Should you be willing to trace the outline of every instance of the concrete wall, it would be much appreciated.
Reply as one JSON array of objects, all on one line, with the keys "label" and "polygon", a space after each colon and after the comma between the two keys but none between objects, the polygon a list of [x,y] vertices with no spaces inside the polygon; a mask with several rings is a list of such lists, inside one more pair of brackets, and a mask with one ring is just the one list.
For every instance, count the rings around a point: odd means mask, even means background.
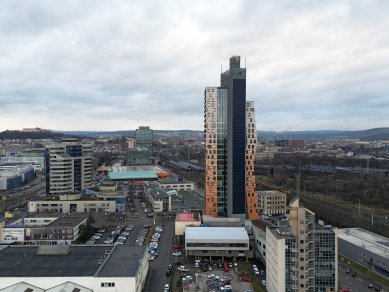
[{"label": "concrete wall", "polygon": [[267,230],[266,235],[266,262],[267,288],[266,286],[268,292],[274,292],[285,291],[286,286],[285,283],[285,239],[283,238],[280,239],[273,233]]}]

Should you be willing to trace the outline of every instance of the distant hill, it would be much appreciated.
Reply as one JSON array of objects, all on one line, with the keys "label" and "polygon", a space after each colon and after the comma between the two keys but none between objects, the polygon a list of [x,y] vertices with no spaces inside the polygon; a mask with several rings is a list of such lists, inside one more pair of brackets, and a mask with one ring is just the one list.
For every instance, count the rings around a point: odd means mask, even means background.
[{"label": "distant hill", "polygon": [[[365,130],[353,131],[324,130],[316,131],[286,131],[282,132],[272,131],[256,131],[260,139],[309,139],[332,138],[349,138],[360,139],[365,141],[384,140],[389,140],[389,127],[384,128],[377,128]],[[96,137],[100,136],[109,137],[119,137],[123,136],[130,137],[135,137],[135,130],[107,131],[53,131],[31,132],[8,130],[0,133],[0,139],[41,139],[54,138],[64,136],[87,137]],[[176,135],[192,137],[195,136],[199,137],[203,135],[203,131],[193,130],[154,130],[154,134],[159,135]]]},{"label": "distant hill", "polygon": [[[119,137],[123,136],[130,137],[134,137],[135,135],[135,130],[122,130],[120,131],[61,131],[64,133],[72,135],[77,135],[87,137],[96,137],[100,136],[109,137]],[[198,135],[202,135],[204,131],[188,130],[154,130],[154,134],[158,135],[169,134],[174,134],[188,136]]]},{"label": "distant hill", "polygon": [[283,132],[269,131],[257,131],[258,136],[261,138],[290,139],[303,139],[326,138],[337,138],[335,137],[344,138],[349,138],[360,139],[365,141],[384,140],[389,140],[389,127],[384,128],[377,128],[365,130],[353,131],[324,130],[318,131],[287,131]]},{"label": "distant hill", "polygon": [[65,136],[65,134],[58,132],[48,131],[43,131],[31,132],[27,131],[9,130],[5,130],[7,131],[0,132],[0,139],[51,139],[64,136]]}]

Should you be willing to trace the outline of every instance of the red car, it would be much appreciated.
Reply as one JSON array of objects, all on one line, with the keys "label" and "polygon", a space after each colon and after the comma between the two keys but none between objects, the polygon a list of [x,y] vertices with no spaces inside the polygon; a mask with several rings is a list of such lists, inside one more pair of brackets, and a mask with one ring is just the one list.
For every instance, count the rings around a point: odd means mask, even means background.
[{"label": "red car", "polygon": [[240,280],[243,282],[252,282],[252,279],[246,276],[242,276],[241,278],[240,276]]},{"label": "red car", "polygon": [[226,273],[229,269],[228,263],[226,262],[224,262],[223,268],[224,266],[224,270]]}]

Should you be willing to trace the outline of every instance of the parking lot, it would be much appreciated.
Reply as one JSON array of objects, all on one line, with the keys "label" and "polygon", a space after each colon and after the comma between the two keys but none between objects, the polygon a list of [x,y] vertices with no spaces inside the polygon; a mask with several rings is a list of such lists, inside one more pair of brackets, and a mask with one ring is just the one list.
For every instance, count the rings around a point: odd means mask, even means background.
[{"label": "parking lot", "polygon": [[216,261],[211,263],[207,261],[196,261],[192,259],[185,264],[183,262],[175,267],[173,277],[171,282],[172,286],[171,291],[194,291],[237,291],[241,292],[258,291],[266,291],[265,287],[261,284],[261,280],[265,279],[264,271],[258,266],[260,274],[256,275],[251,262],[226,262]]}]

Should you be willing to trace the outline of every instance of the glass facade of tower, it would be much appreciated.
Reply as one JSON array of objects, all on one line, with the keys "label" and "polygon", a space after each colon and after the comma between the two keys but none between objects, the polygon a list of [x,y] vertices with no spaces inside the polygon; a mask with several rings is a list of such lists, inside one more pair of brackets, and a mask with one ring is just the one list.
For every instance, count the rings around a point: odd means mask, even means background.
[{"label": "glass facade of tower", "polygon": [[153,163],[152,159],[153,153],[153,130],[146,126],[140,126],[135,133],[136,144],[136,148],[130,149],[127,152],[127,165],[131,166],[142,165],[148,165]]},{"label": "glass facade of tower", "polygon": [[240,57],[234,56],[230,58],[230,69],[221,74],[221,87],[228,89],[228,103],[227,110],[228,114],[227,129],[228,140],[227,143],[227,155],[228,159],[227,164],[227,188],[228,194],[227,215],[233,217],[236,215],[241,216],[245,216],[246,212],[246,199],[245,176],[245,172],[246,132],[246,68],[240,68]]},{"label": "glass facade of tower", "polygon": [[335,233],[330,226],[326,226],[316,225],[315,232],[315,292],[335,291],[336,287],[335,284],[336,276],[335,278],[337,262],[336,261],[336,237]]}]

